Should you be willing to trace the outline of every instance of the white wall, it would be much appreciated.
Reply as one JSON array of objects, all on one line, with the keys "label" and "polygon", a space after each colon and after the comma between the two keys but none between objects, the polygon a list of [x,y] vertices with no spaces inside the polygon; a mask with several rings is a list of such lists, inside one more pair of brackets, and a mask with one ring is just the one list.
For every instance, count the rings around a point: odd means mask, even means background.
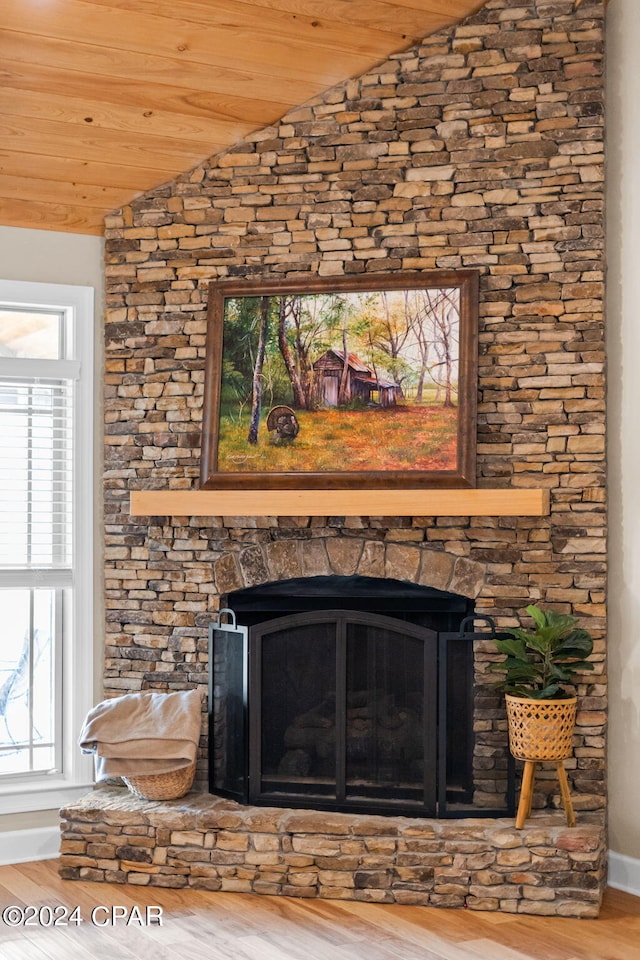
[{"label": "white wall", "polygon": [[[608,10],[607,39],[608,276],[609,478],[610,520],[609,641],[610,711],[609,751],[610,849],[640,861],[640,265],[640,3],[636,0],[611,0]],[[640,862],[636,874],[640,880]]]},{"label": "white wall", "polygon": [[104,295],[103,270],[103,238],[68,233],[0,226],[0,277],[7,280],[34,281],[94,286],[96,293],[96,320],[101,321]]},{"label": "white wall", "polygon": [[[44,282],[92,286],[95,290],[95,314],[97,355],[95,372],[96,394],[94,461],[96,465],[95,478],[95,504],[96,555],[94,593],[95,612],[94,641],[95,686],[94,700],[100,696],[104,638],[104,625],[102,577],[102,525],[100,480],[102,453],[103,418],[101,388],[103,381],[102,320],[104,305],[103,258],[103,241],[100,237],[0,226],[0,277],[7,280]],[[47,827],[57,823],[57,814],[51,810],[18,815],[0,816],[0,832],[26,828]]]}]

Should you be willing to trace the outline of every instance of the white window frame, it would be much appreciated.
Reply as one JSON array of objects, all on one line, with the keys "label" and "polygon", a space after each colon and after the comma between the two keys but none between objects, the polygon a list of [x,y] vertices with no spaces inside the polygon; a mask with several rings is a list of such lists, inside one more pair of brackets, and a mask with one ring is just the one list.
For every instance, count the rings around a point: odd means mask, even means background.
[{"label": "white window frame", "polygon": [[[18,776],[0,780],[0,815],[60,807],[80,796],[94,783],[92,758],[81,754],[77,741],[84,718],[93,705],[94,585],[94,287],[21,281],[0,280],[0,307],[19,309],[46,308],[63,311],[70,322],[71,336],[67,346],[70,368],[79,373],[74,406],[73,483],[73,571],[69,605],[65,612],[62,651],[62,771],[50,774]],[[15,375],[18,367],[28,364],[31,376],[37,376],[38,362],[0,357],[0,375]],[[9,585],[12,573],[8,570],[0,579],[3,585]],[[41,586],[47,586],[45,575]]]}]

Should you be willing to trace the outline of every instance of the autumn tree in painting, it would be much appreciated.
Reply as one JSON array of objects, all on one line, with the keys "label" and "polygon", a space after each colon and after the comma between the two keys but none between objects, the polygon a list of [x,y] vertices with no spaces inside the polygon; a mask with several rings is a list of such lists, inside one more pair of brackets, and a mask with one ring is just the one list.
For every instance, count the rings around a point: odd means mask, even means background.
[{"label": "autumn tree in painting", "polygon": [[440,308],[432,311],[437,334],[434,340],[434,348],[439,359],[433,368],[432,375],[436,383],[441,383],[442,377],[438,381],[437,372],[444,374],[445,406],[449,407],[453,405],[453,368],[457,353],[458,341],[457,337],[458,319],[457,309],[452,300],[451,291],[445,291],[441,301]]},{"label": "autumn tree in painting", "polygon": [[266,348],[269,314],[269,297],[261,297],[260,320],[257,351],[253,374],[252,389],[252,401],[249,430],[247,439],[250,444],[257,444],[260,418],[262,410],[263,381],[262,376]]},{"label": "autumn tree in painting", "polygon": [[[278,297],[278,345],[290,381],[293,398],[292,402],[294,406],[300,409],[309,409],[309,395],[303,384],[301,372],[304,368],[305,360],[305,351],[300,334],[300,320],[301,298],[297,296],[284,296]],[[295,330],[294,347],[290,345],[288,333],[292,325]],[[307,378],[305,369],[304,376],[306,382]]]},{"label": "autumn tree in painting", "polygon": [[441,388],[444,388],[444,405],[448,407],[453,406],[453,372],[457,357],[459,334],[459,307],[457,291],[444,289],[414,291],[412,309],[407,311],[407,315],[410,319],[412,333],[415,338],[420,358],[420,368],[415,400],[422,403],[424,384],[427,376],[437,385],[439,397]]},{"label": "autumn tree in painting", "polygon": [[373,326],[370,343],[378,352],[380,365],[384,366],[400,389],[410,370],[410,365],[404,357],[404,353],[413,325],[411,308],[408,296],[409,291],[404,291],[400,294],[379,293],[379,304],[377,318]]}]

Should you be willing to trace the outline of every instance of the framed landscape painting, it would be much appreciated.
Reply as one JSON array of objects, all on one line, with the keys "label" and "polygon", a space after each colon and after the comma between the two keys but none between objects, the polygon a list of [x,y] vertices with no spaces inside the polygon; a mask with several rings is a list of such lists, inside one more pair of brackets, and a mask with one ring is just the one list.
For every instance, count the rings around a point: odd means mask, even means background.
[{"label": "framed landscape painting", "polygon": [[209,293],[201,480],[201,488],[295,488],[466,487],[475,485],[478,275],[474,270],[370,275],[366,277],[264,281],[250,279],[214,282]]}]

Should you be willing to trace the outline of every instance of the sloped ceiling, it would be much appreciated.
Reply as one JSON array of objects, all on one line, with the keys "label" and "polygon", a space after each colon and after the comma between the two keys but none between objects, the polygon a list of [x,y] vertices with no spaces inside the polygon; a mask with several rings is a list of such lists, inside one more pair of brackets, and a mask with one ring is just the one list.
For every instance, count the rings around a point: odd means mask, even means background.
[{"label": "sloped ceiling", "polygon": [[102,234],[104,214],[228,147],[252,131],[274,122],[290,109],[340,81],[365,72],[395,52],[480,8],[484,0],[1,0],[0,19],[0,224],[92,234]]}]

